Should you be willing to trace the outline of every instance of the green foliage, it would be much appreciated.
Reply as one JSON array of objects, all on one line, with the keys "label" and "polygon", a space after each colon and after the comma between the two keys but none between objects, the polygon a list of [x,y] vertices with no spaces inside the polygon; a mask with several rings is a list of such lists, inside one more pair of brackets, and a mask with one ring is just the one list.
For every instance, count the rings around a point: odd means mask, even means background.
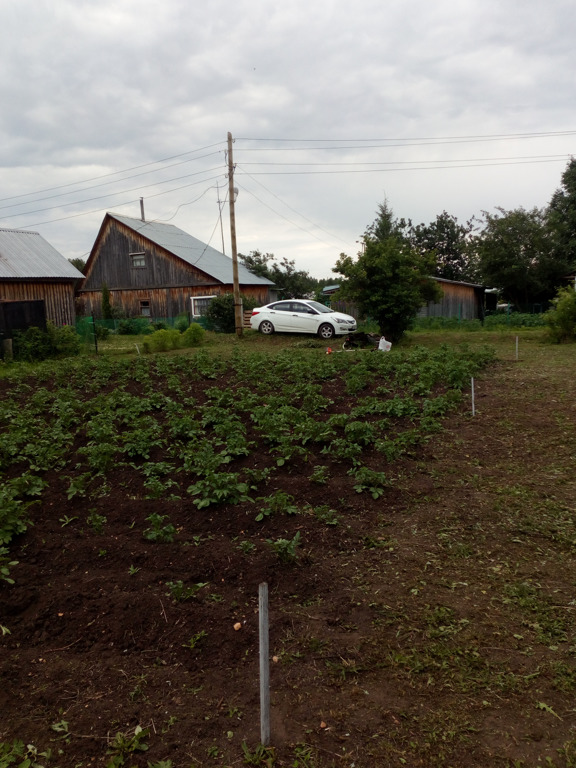
[{"label": "green foliage", "polygon": [[[265,277],[273,282],[278,292],[279,298],[302,298],[317,293],[323,284],[329,283],[331,281],[320,281],[310,276],[308,272],[295,269],[295,262],[284,257],[278,264],[273,253],[262,253],[256,249],[247,256],[239,254],[240,261],[253,273],[261,277]],[[252,307],[244,307],[247,309]]]},{"label": "green foliage", "polygon": [[503,298],[522,311],[531,311],[535,305],[548,304],[563,278],[572,269],[564,255],[552,253],[550,235],[548,230],[545,211],[535,208],[528,211],[523,208],[508,211],[499,207],[496,214],[483,212],[483,229],[474,241],[480,275],[484,284],[502,290]]},{"label": "green foliage", "polygon": [[150,334],[154,332],[154,331],[148,319],[142,318],[127,318],[119,321],[117,328],[117,333],[120,335],[135,335]]},{"label": "green foliage", "polygon": [[150,527],[145,530],[143,536],[147,539],[151,541],[168,543],[172,542],[176,533],[176,529],[174,525],[170,523],[163,524],[168,517],[157,513],[153,513],[145,519],[150,523]]},{"label": "green foliage", "polygon": [[279,490],[267,497],[262,497],[257,500],[266,502],[264,506],[260,508],[259,512],[255,519],[260,522],[266,517],[281,513],[291,515],[298,513],[298,508],[294,503],[294,497],[285,492]]},{"label": "green foliage", "polygon": [[31,744],[25,746],[23,742],[16,740],[11,744],[0,742],[0,768],[7,768],[12,765],[15,768],[43,768],[45,762],[50,760],[52,753],[50,749],[40,752],[37,747]]},{"label": "green foliage", "polygon": [[572,287],[560,288],[552,303],[552,307],[545,315],[545,320],[549,329],[549,334],[553,341],[557,342],[574,341],[576,338],[576,290]]},{"label": "green foliage", "polygon": [[342,253],[333,271],[342,274],[345,280],[339,291],[339,298],[352,300],[356,303],[362,315],[370,316],[377,321],[381,334],[394,344],[400,340],[422,305],[431,300],[437,300],[441,294],[437,284],[428,277],[434,270],[434,255],[418,252],[402,234],[403,224],[394,221],[390,209],[384,204],[379,207],[378,217],[364,235],[364,250],[355,260]]},{"label": "green foliage", "polygon": [[14,580],[10,576],[10,569],[18,564],[18,561],[14,561],[9,560],[9,551],[6,547],[0,546],[0,580],[10,584],[14,584]]},{"label": "green foliage", "polygon": [[249,749],[245,741],[242,742],[243,758],[244,765],[249,766],[262,766],[265,768],[273,768],[276,764],[276,755],[273,747],[267,747],[261,744],[258,745],[253,751]]},{"label": "green foliage", "polygon": [[194,347],[199,346],[203,343],[205,335],[205,329],[198,323],[192,323],[183,331],[181,343],[183,347]]},{"label": "green foliage", "polygon": [[278,558],[282,563],[289,564],[295,563],[298,559],[298,548],[300,544],[301,535],[299,530],[292,539],[279,538],[275,540],[269,539],[266,540],[276,554]]},{"label": "green foliage", "polygon": [[199,591],[208,584],[208,582],[204,582],[193,584],[190,586],[185,586],[182,580],[178,580],[175,582],[169,581],[165,583],[169,590],[167,594],[169,596],[176,602],[182,602],[190,599],[196,596]]},{"label": "green foliage", "polygon": [[177,349],[181,344],[181,335],[178,330],[170,329],[160,329],[152,333],[144,343],[144,347],[145,351],[158,352],[163,352],[172,349]]},{"label": "green foliage", "polygon": [[552,255],[554,259],[565,263],[568,267],[565,274],[573,273],[576,266],[576,160],[573,156],[569,161],[561,177],[561,186],[553,195],[547,213],[547,220],[551,241]]},{"label": "green foliage", "polygon": [[76,257],[68,259],[73,266],[80,271],[83,275],[86,265],[86,260],[80,257]]},{"label": "green foliage", "polygon": [[97,341],[104,341],[108,339],[110,335],[110,330],[107,326],[96,323],[94,326],[94,330]]},{"label": "green foliage", "polygon": [[108,287],[104,282],[101,289],[101,310],[103,319],[108,320],[113,319],[114,315],[112,309],[111,301],[110,296],[110,292]]},{"label": "green foliage", "polygon": [[458,281],[474,281],[475,277],[469,249],[469,241],[470,235],[473,230],[473,222],[469,221],[464,225],[458,223],[457,218],[444,211],[436,219],[428,225],[421,224],[411,228],[409,235],[411,241],[420,253],[433,255],[436,262],[434,275],[441,278]]},{"label": "green foliage", "polygon": [[46,331],[33,326],[23,331],[15,331],[13,340],[14,358],[21,361],[34,362],[45,360],[51,358],[61,358],[78,355],[81,350],[81,340],[72,326],[59,327],[48,321]]},{"label": "green foliage", "polygon": [[208,471],[204,476],[188,488],[188,493],[199,497],[194,500],[194,504],[200,509],[216,504],[224,503],[235,504],[246,501],[253,501],[249,495],[249,484],[240,480],[238,473],[229,473]]},{"label": "green foliage", "polygon": [[144,729],[140,726],[136,726],[133,736],[120,732],[117,733],[107,749],[107,753],[110,757],[106,764],[106,768],[121,768],[133,759],[132,757],[135,752],[143,752],[148,750],[148,745],[143,741],[149,736],[149,728]]},{"label": "green foliage", "polygon": [[[225,293],[213,298],[210,303],[206,312],[206,317],[211,328],[217,332],[226,333],[235,333],[235,310],[234,297],[232,293]],[[241,296],[243,308],[243,311],[249,310],[253,308],[257,305],[255,301],[245,296]]]}]

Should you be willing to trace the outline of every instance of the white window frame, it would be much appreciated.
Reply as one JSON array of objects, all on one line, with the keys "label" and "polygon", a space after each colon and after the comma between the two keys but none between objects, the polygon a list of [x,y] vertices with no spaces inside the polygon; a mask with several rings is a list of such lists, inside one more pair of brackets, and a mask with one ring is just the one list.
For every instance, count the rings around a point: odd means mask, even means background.
[{"label": "white window frame", "polygon": [[146,267],[146,252],[145,251],[141,252],[130,252],[129,256],[131,259],[131,267],[139,269]]},{"label": "white window frame", "polygon": [[214,299],[218,294],[211,294],[213,295],[193,296],[190,297],[191,305],[191,311],[192,317],[203,317],[202,313],[197,310],[196,302],[201,300]]}]

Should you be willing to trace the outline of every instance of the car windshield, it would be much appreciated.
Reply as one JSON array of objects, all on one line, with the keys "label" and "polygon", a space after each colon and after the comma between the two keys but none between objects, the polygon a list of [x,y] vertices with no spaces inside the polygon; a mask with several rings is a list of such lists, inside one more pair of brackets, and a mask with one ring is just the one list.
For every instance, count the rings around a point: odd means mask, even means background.
[{"label": "car windshield", "polygon": [[307,304],[312,307],[317,311],[320,313],[328,313],[332,312],[332,309],[318,302],[314,301],[308,301]]}]

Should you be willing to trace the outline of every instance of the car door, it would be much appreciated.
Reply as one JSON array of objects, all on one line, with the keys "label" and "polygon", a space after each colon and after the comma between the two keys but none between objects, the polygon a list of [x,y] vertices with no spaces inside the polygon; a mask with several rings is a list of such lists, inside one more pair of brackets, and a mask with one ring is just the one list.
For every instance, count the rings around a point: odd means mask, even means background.
[{"label": "car door", "polygon": [[268,317],[273,324],[276,331],[290,331],[291,329],[290,324],[291,302],[285,301],[281,301],[269,306],[267,313]]},{"label": "car door", "polygon": [[291,318],[290,322],[295,332],[310,333],[316,333],[318,328],[317,313],[309,306],[302,302],[293,301],[292,304]]}]

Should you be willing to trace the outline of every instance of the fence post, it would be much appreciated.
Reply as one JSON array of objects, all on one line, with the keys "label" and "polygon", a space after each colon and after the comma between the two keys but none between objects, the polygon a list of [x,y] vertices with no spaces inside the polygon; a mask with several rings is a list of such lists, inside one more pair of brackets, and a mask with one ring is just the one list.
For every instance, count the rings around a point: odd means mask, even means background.
[{"label": "fence post", "polygon": [[260,719],[261,727],[261,742],[264,747],[270,745],[270,700],[269,677],[269,628],[268,605],[268,583],[261,583],[259,586],[259,639],[260,683],[260,693],[261,715]]}]

